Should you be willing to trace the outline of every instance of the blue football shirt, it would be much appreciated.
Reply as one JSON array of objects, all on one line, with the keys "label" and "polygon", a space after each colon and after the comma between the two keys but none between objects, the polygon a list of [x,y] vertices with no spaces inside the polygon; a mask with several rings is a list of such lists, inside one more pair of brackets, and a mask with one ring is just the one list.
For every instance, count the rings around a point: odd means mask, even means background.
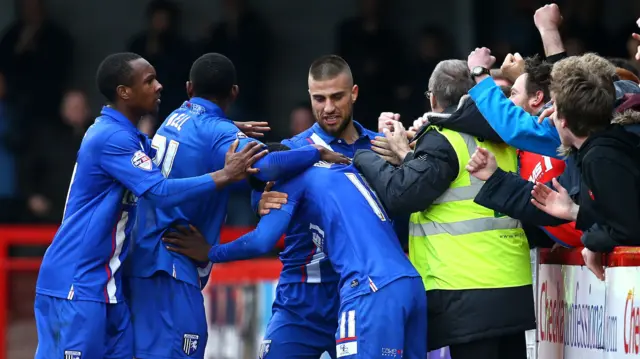
[{"label": "blue football shirt", "polygon": [[[177,279],[199,287],[205,286],[211,267],[210,265],[197,266],[193,261],[181,255],[168,251],[161,239],[164,232],[175,224],[192,224],[199,229],[212,245],[218,243],[221,227],[225,220],[230,187],[215,190],[195,201],[187,202],[172,208],[158,208],[150,201],[143,198],[139,201],[139,214],[134,234],[135,242],[126,274],[136,277],[149,277],[158,271],[163,271]],[[167,117],[153,138],[152,145],[157,155],[152,159],[161,169],[163,174],[169,178],[183,178],[197,176],[219,170],[224,167],[225,155],[231,144],[237,139],[241,140],[238,149],[253,140],[244,135],[224,114],[223,110],[212,102],[196,97],[186,102]]]},{"label": "blue football shirt", "polygon": [[[310,283],[335,282],[339,280],[339,276],[333,269],[325,254],[314,244],[311,233],[309,230],[310,220],[300,213],[295,213],[284,239],[284,248],[279,257],[283,265],[279,280],[281,284],[305,282]],[[305,131],[289,139],[283,140],[281,143],[291,148],[298,148],[312,143],[321,145],[346,156],[352,159],[357,149],[371,149],[371,141],[377,136],[383,136],[375,132],[367,130],[354,120],[354,124],[360,136],[354,143],[350,144],[325,132],[317,123]]]},{"label": "blue football shirt", "polygon": [[330,165],[319,163],[302,174],[286,182],[277,184],[273,190],[288,193],[288,203],[280,209],[286,212],[301,223],[308,223],[306,231],[311,238],[317,252],[325,255],[339,277],[340,299],[344,301],[356,296],[376,291],[396,279],[403,277],[418,277],[419,275],[403,251],[392,224],[375,194],[354,166]]},{"label": "blue football shirt", "polygon": [[137,198],[164,179],[159,169],[153,165],[150,156],[152,152],[147,136],[139,132],[131,122],[115,109],[103,107],[101,115],[87,131],[77,155],[77,160],[72,177],[62,222],[50,246],[45,253],[36,285],[36,293],[60,298],[115,303],[123,301],[120,269],[128,250],[128,240],[135,218]]}]

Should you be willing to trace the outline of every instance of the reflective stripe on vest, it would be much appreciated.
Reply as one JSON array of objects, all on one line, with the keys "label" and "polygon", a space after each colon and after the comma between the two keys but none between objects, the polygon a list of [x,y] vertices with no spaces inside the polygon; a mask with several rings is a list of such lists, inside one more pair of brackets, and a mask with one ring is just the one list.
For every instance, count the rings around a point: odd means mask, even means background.
[{"label": "reflective stripe on vest", "polygon": [[[474,199],[484,184],[484,182],[470,175],[470,185],[462,187],[450,188],[432,203],[437,204],[449,202]],[[474,138],[466,134],[460,134],[466,145],[469,156],[470,159],[478,147]]]},{"label": "reflective stripe on vest", "polygon": [[481,218],[455,222],[453,223],[440,223],[432,222],[411,224],[410,229],[410,235],[415,236],[427,236],[447,233],[454,236],[466,235],[472,233],[489,231],[503,229],[510,229],[521,228],[520,221],[509,217],[503,217],[501,218]]},{"label": "reflective stripe on vest", "polygon": [[410,220],[410,233],[409,237],[410,259],[422,277],[427,290],[439,289],[452,290],[511,287],[531,284],[532,280],[528,245],[519,221],[505,216],[490,209],[480,206],[473,201],[484,183],[472,176],[466,171],[465,166],[479,145],[486,148],[495,155],[499,167],[508,172],[517,172],[517,157],[514,149],[504,144],[498,144],[486,141],[482,142],[466,134],[433,127],[429,130],[439,131],[451,144],[458,158],[459,173],[448,189],[426,210],[412,214]]}]

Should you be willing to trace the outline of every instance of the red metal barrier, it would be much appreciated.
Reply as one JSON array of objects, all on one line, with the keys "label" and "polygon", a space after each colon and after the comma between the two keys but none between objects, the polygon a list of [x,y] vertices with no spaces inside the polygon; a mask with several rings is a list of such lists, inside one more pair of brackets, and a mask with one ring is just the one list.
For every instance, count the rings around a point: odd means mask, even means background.
[{"label": "red metal barrier", "polygon": [[[38,272],[42,258],[15,258],[9,257],[9,249],[13,246],[38,246],[50,244],[57,230],[57,226],[32,226],[0,225],[0,354],[0,359],[5,359],[7,355],[7,341],[9,294],[9,276],[11,272]],[[281,267],[279,260],[266,258],[232,263],[218,264],[213,267],[210,281],[220,283],[236,283],[250,280],[263,279],[271,280],[278,277]],[[229,227],[222,229],[220,239],[222,243],[227,243],[254,229],[243,227]],[[282,239],[278,244],[279,249],[283,247]]]}]

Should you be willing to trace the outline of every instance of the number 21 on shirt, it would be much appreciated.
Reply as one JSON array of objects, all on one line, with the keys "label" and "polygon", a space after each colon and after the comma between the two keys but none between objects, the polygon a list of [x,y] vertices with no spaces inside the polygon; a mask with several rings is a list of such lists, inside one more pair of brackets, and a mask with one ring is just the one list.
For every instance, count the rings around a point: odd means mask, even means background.
[{"label": "number 21 on shirt", "polygon": [[162,174],[166,177],[168,177],[171,171],[179,146],[179,142],[173,140],[167,141],[167,137],[157,134],[153,138],[152,142],[151,147],[156,150],[156,154],[153,159],[153,161],[156,165],[161,168]]}]

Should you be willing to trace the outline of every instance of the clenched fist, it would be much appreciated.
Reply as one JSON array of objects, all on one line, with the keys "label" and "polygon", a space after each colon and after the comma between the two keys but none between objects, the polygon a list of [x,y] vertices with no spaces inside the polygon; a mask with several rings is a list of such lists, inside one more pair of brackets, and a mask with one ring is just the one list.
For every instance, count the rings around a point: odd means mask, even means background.
[{"label": "clenched fist", "polygon": [[494,155],[485,148],[478,147],[469,161],[465,168],[471,175],[483,181],[487,181],[496,171],[498,167],[497,162]]},{"label": "clenched fist", "polygon": [[513,83],[520,75],[524,73],[525,65],[525,61],[519,53],[511,54],[509,53],[505,58],[503,63],[500,68],[501,73],[506,77]]},{"label": "clenched fist", "polygon": [[562,22],[563,18],[561,15],[558,5],[554,3],[548,4],[540,8],[535,12],[534,17],[534,21],[535,25],[539,31],[556,31],[560,26]]},{"label": "clenched fist", "polygon": [[481,48],[477,48],[469,54],[468,59],[468,64],[469,70],[473,70],[476,67],[480,66],[489,69],[492,67],[496,60],[494,56],[491,56],[491,52],[488,48],[485,47]]}]

